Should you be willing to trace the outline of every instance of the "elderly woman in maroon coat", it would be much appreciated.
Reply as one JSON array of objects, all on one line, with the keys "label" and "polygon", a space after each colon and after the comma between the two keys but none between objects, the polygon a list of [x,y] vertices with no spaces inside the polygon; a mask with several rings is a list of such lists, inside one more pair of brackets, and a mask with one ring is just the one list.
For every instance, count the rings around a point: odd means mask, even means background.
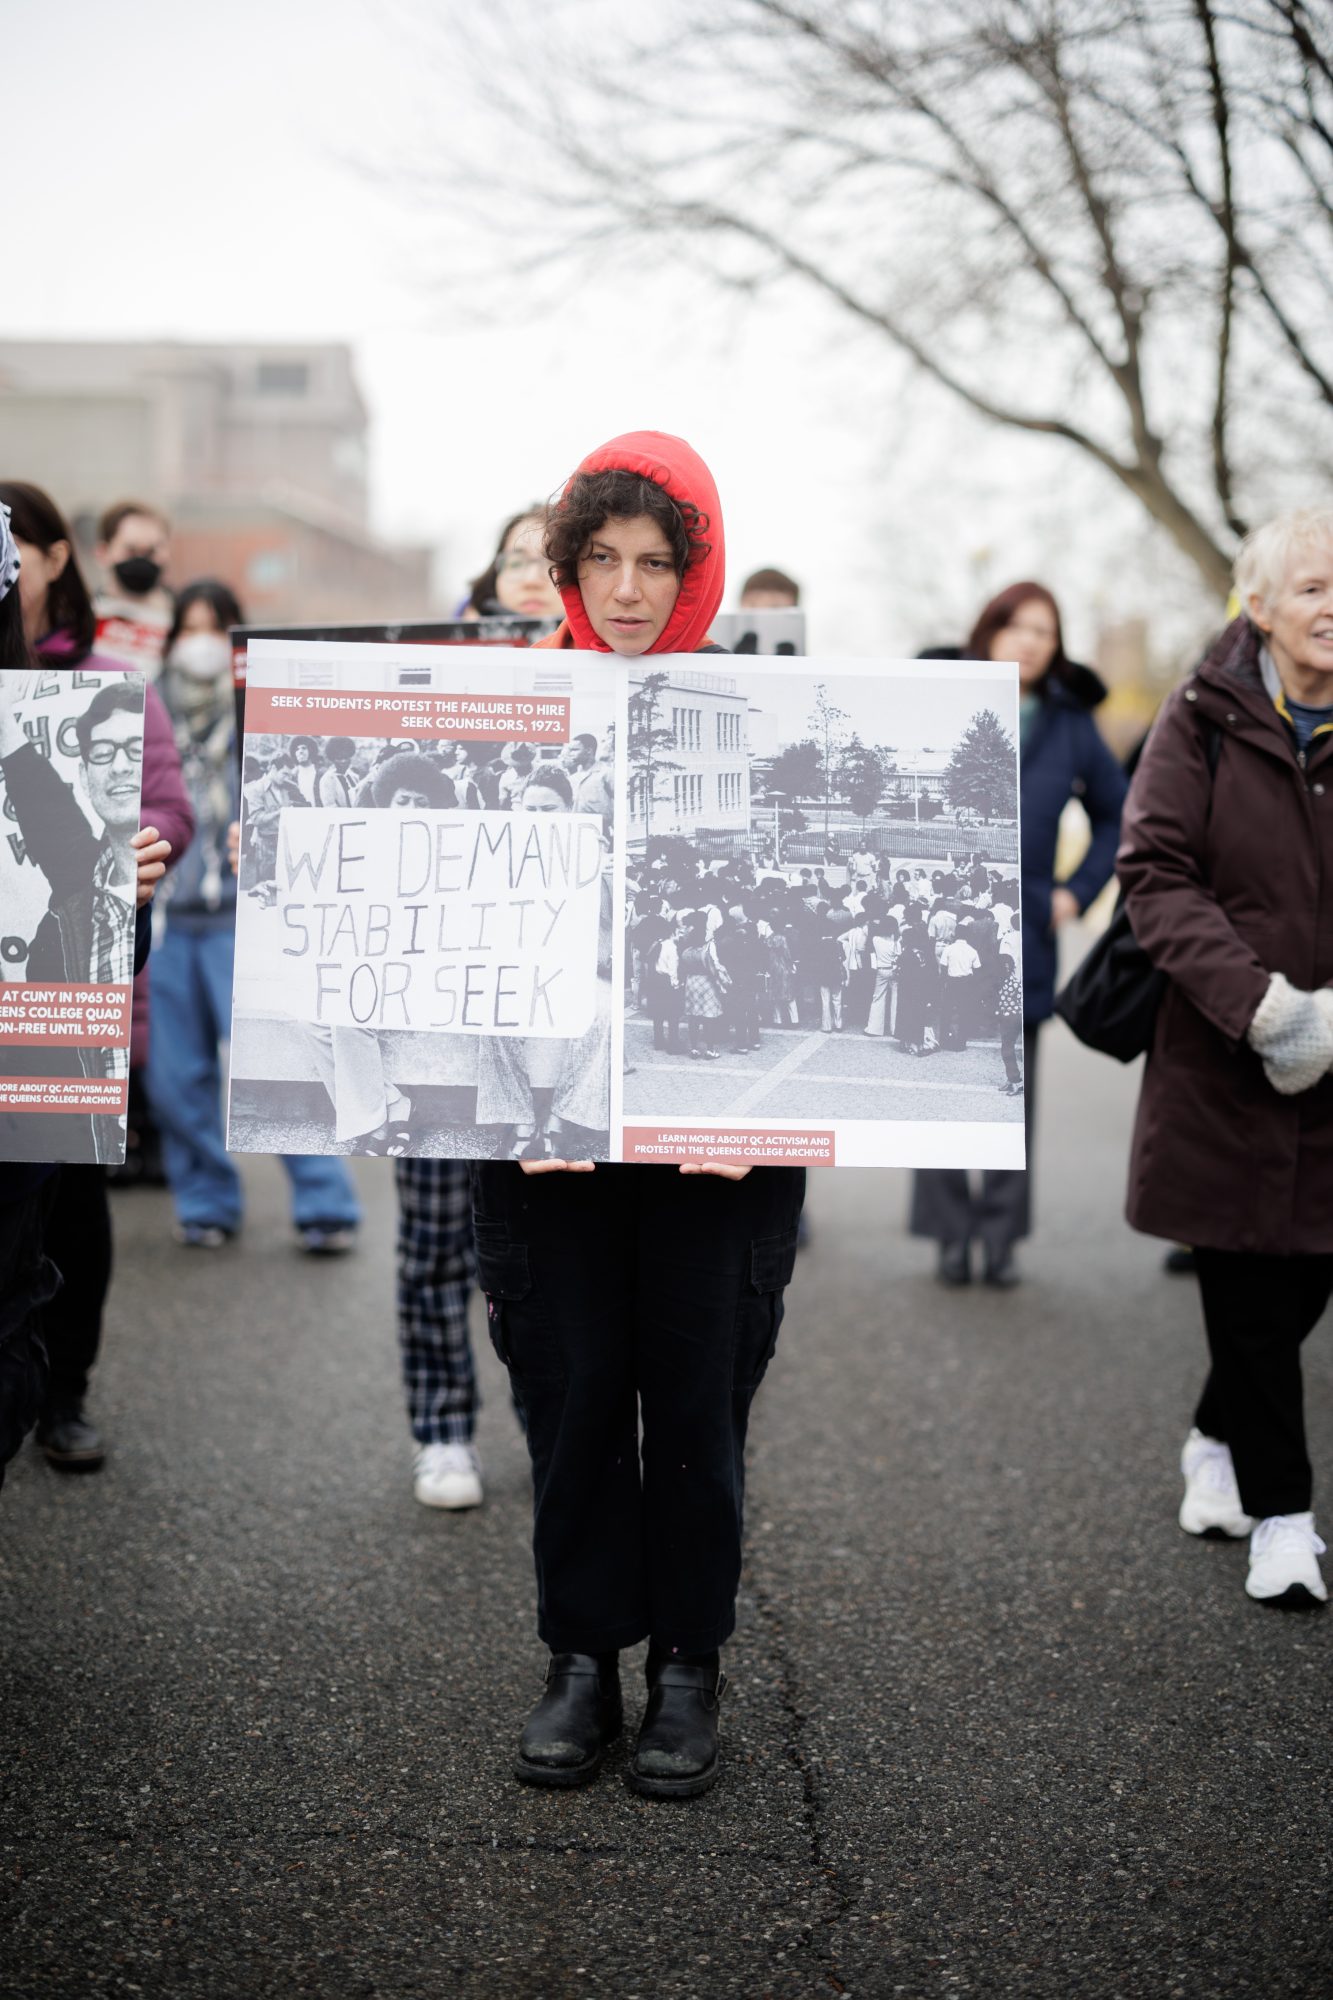
[{"label": "elderly woman in maroon coat", "polygon": [[1238,555],[1235,580],[1244,612],[1224,633],[1191,680],[1168,698],[1147,745],[1126,808],[1118,868],[1135,937],[1169,979],[1145,1072],[1132,1151],[1128,1215],[1136,1229],[1195,1245],[1211,1368],[1181,1459],[1186,1488],[1179,1523],[1195,1535],[1250,1537],[1249,1596],[1294,1609],[1325,1601],[1302,1411],[1300,1345],[1323,1315],[1333,1284],[1333,684],[1333,507],[1288,514],[1251,534]]}]

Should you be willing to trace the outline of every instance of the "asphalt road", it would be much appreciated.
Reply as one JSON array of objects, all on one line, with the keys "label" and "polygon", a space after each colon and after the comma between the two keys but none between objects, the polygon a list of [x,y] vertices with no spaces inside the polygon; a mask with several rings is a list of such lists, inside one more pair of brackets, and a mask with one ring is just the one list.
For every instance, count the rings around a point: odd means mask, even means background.
[{"label": "asphalt road", "polygon": [[[293,1252],[280,1169],[248,1160],[251,1212],[241,1244],[216,1256],[173,1249],[160,1196],[117,1197],[120,1268],[94,1403],[115,1450],[100,1478],[61,1479],[28,1449],[0,1497],[0,1995],[395,1999],[682,1996],[1279,1996],[1329,1993],[1333,1621],[1264,1612],[1243,1597],[1244,1550],[1190,1542],[1175,1528],[1176,1458],[1202,1365],[1195,1296],[1119,1218],[1131,1079],[1051,1036],[1039,1152],[1040,1226],[1020,1293],[943,1295],[901,1227],[906,1189],[893,1174],[814,1175],[813,1236],[753,1427],[749,1562],[730,1669],[724,1781],[695,1805],[653,1805],[628,1795],[617,1763],[584,1793],[534,1794],[509,1778],[510,1746],[542,1672],[532,1617],[526,1460],[492,1356],[483,1354],[486,1507],[469,1517],[432,1514],[412,1502],[390,1307],[392,1186],[377,1162],[362,1170],[371,1223],[355,1259],[315,1268]],[[1317,1465],[1333,1474],[1333,1378],[1326,1325],[1309,1345],[1308,1404]]]},{"label": "asphalt road", "polygon": [[936,1050],[924,1058],[914,1057],[884,1036],[870,1036],[859,1026],[825,1033],[819,1029],[763,1027],[759,1049],[743,1053],[724,1041],[715,1059],[692,1055],[678,1044],[668,1051],[654,1047],[652,1022],[632,1014],[626,1022],[625,1055],[634,1068],[624,1083],[625,1116],[700,1115],[803,1119],[925,1119],[1023,1123],[1023,1101],[1000,1093],[1006,1075],[998,1037],[972,1041],[964,1050]]}]

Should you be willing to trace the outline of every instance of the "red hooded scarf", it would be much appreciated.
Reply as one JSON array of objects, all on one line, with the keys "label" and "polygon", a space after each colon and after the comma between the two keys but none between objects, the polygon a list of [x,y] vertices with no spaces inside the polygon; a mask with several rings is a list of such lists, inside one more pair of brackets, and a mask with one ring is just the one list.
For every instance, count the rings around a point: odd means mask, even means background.
[{"label": "red hooded scarf", "polygon": [[[707,522],[703,532],[710,553],[687,566],[671,616],[663,631],[648,651],[656,654],[695,652],[707,642],[709,624],[721,605],[725,578],[723,521],[716,486],[706,464],[684,440],[653,430],[618,436],[589,454],[577,469],[580,474],[622,469],[653,481],[678,502],[690,502]],[[570,647],[603,653],[613,650],[593,632],[577,584],[560,591],[567,617],[558,630],[537,644],[544,647]]]}]

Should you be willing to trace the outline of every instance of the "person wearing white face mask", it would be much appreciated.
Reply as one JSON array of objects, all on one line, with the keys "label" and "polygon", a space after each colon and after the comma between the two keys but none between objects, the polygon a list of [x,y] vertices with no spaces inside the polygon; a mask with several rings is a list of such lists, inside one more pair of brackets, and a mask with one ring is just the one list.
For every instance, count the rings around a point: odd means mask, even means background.
[{"label": "person wearing white face mask", "polygon": [[[172,646],[170,657],[172,666],[196,682],[212,685],[230,668],[232,655],[230,642],[225,634],[215,629],[202,629],[197,623],[194,628],[185,627]],[[187,616],[198,616],[203,600],[197,600],[188,607]]]},{"label": "person wearing white face mask", "polygon": [[[163,934],[154,951],[154,1003],[158,1022],[149,1055],[148,1089],[163,1131],[164,1161],[176,1211],[176,1240],[189,1248],[218,1249],[237,1233],[242,1219],[241,1179],[225,1148],[222,1125],[220,1044],[229,1037],[234,955],[236,880],[228,861],[227,836],[239,806],[229,628],[243,622],[233,591],[216,579],[200,579],[181,590],[167,641],[160,689],[170,714],[199,825],[196,843],[172,881]],[[293,1190],[293,1220],[303,1250],[327,1255],[351,1248],[360,1212],[347,1169],[338,1158],[287,1156],[284,1160]]]}]

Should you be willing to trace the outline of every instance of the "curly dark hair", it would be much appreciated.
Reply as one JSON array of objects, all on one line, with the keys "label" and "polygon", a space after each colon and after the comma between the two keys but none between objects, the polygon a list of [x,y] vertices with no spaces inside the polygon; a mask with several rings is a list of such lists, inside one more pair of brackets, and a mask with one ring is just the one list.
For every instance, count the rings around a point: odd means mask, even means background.
[{"label": "curly dark hair", "polygon": [[399,788],[420,793],[436,808],[449,808],[457,804],[455,788],[448,777],[433,760],[418,752],[398,752],[378,766],[372,778],[372,796],[377,807],[388,807]]},{"label": "curly dark hair", "polygon": [[631,519],[646,515],[660,528],[670,548],[677,576],[711,552],[705,537],[709,526],[709,518],[690,502],[677,502],[656,481],[619,468],[574,476],[561,499],[554,503],[547,523],[544,545],[557,589],[577,588],[579,563],[591,539],[608,519]]}]

